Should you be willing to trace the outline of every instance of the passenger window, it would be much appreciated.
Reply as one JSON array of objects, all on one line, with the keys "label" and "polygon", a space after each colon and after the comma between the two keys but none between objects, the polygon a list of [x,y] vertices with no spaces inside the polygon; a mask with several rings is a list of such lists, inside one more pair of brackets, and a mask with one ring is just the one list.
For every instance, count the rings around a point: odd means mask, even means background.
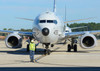
[{"label": "passenger window", "polygon": [[46,23],[46,20],[40,20],[40,23]]}]

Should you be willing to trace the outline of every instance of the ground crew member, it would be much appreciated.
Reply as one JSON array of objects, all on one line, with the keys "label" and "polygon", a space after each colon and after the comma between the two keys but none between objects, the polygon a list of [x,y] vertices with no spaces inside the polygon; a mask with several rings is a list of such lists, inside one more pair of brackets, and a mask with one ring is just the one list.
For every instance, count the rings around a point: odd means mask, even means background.
[{"label": "ground crew member", "polygon": [[30,38],[28,37],[27,41],[26,39],[27,45],[27,50],[29,53],[29,50]]},{"label": "ground crew member", "polygon": [[30,54],[30,62],[35,62],[34,57],[35,51],[35,47],[39,45],[39,41],[36,45],[34,42],[34,40],[31,40],[31,43],[29,44]]}]

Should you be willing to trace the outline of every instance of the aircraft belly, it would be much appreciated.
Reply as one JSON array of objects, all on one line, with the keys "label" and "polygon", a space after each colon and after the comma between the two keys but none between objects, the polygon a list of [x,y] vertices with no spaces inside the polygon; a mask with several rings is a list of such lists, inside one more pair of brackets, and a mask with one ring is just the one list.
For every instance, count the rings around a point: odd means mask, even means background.
[{"label": "aircraft belly", "polygon": [[56,43],[58,39],[58,38],[53,36],[50,36],[46,37],[42,37],[42,42],[45,43]]}]

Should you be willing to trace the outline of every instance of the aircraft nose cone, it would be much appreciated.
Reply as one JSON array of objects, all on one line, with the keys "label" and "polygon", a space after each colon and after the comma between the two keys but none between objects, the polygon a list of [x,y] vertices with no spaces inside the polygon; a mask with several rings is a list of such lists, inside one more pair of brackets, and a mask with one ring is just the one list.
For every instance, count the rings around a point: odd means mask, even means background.
[{"label": "aircraft nose cone", "polygon": [[44,28],[42,29],[42,33],[44,36],[48,36],[49,34],[49,29],[48,28]]}]

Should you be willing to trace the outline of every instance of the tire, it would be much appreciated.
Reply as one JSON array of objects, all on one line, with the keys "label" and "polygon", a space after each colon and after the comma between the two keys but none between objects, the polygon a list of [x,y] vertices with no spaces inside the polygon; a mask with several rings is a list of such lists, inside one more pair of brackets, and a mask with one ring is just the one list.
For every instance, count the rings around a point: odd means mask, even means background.
[{"label": "tire", "polygon": [[77,52],[77,45],[74,45],[74,52]]},{"label": "tire", "polygon": [[68,44],[68,52],[71,52],[71,46],[72,45]]},{"label": "tire", "polygon": [[36,46],[35,48],[35,52],[37,52]]},{"label": "tire", "polygon": [[44,55],[50,55],[50,50],[48,49],[47,51],[45,48],[44,53]]},{"label": "tire", "polygon": [[51,52],[48,48],[48,55],[50,55],[50,51]]},{"label": "tire", "polygon": [[27,44],[27,52],[29,52],[29,44]]},{"label": "tire", "polygon": [[44,55],[46,55],[46,49],[44,49]]}]

